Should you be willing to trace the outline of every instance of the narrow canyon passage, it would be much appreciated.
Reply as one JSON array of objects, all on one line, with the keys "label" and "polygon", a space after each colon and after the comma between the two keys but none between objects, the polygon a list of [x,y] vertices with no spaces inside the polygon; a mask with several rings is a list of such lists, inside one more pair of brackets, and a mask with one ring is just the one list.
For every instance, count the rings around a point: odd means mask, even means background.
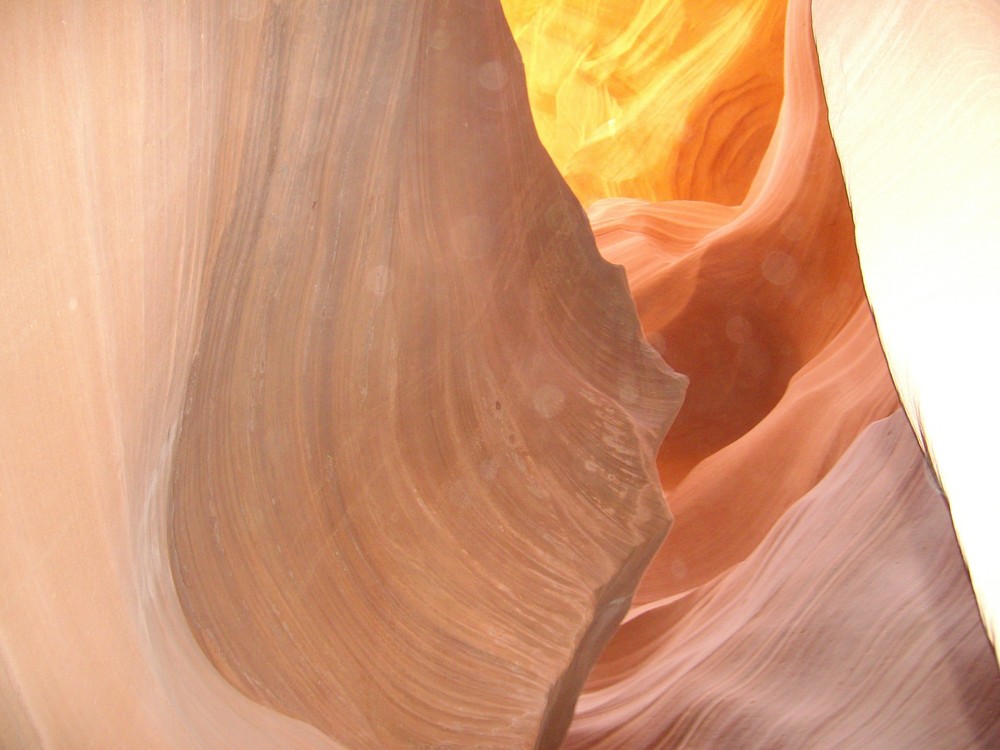
[{"label": "narrow canyon passage", "polygon": [[[886,261],[907,266],[910,303],[932,293],[918,272],[933,254],[900,255],[891,227],[935,217],[936,194],[961,196],[966,227],[1000,207],[1000,187],[986,175],[999,148],[985,125],[994,114],[1000,19],[986,0],[949,0],[931,14],[915,0],[885,0],[871,17],[863,4],[800,0],[481,1],[249,0],[191,5],[50,2],[0,4],[0,167],[0,305],[0,748],[986,748],[1000,745],[1000,674],[986,629],[994,570],[980,552],[993,526],[946,433],[918,412],[940,406],[899,316]],[[938,171],[938,131],[979,149],[980,161]],[[963,107],[908,107],[891,90],[942,93],[946,74]],[[963,249],[976,238],[955,232],[954,267],[976,275]],[[932,468],[955,495],[953,520]],[[890,196],[924,206],[912,218]],[[885,175],[910,168],[905,185]],[[948,34],[926,33],[946,18]]]}]

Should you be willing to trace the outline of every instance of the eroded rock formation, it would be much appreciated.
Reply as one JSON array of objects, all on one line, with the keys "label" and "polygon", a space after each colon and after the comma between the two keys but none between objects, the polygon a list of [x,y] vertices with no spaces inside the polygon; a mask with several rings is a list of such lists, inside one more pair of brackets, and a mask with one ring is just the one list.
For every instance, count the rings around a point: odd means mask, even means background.
[{"label": "eroded rock formation", "polygon": [[[854,245],[854,226],[833,141],[813,44],[808,2],[791,2],[785,40],[785,91],[774,137],[741,204],[622,199],[599,201],[588,210],[604,257],[625,266],[645,331],[666,360],[692,378],[685,402],[661,450],[659,465],[675,525],[640,586],[635,605],[595,670],[582,696],[568,747],[905,747],[987,747],[997,743],[998,680],[948,521],[947,510],[899,416],[859,434],[899,408],[865,296]],[[565,25],[577,29],[600,21],[597,10],[576,8]],[[684,139],[667,133],[661,150],[679,152]]]},{"label": "eroded rock formation", "polygon": [[[651,458],[684,388],[642,341],[622,276],[598,257],[583,214],[533,136],[518,58],[499,8],[490,4],[384,4],[377,10],[359,2],[296,28],[276,9],[259,21],[275,52],[247,61],[259,78],[239,93],[252,123],[241,171],[255,180],[225,226],[178,437],[170,484],[172,566],[182,605],[203,648],[223,674],[249,696],[356,748],[470,746],[505,748],[553,745],[566,729],[583,678],[626,608],[635,583],[668,528]],[[310,70],[331,93],[321,98],[268,75],[304,76],[282,50],[313,60],[328,47],[352,56],[346,77],[340,65]],[[359,36],[364,28],[392,29],[389,35]],[[317,124],[305,138],[298,121]]]},{"label": "eroded rock formation", "polygon": [[552,746],[565,730],[583,678],[626,608],[638,577],[668,528],[652,457],[684,388],[642,338],[623,274],[599,259],[584,215],[533,135],[521,68],[498,4],[356,2],[188,6],[6,5],[0,29],[10,54],[4,69],[4,336],[2,425],[4,742],[20,746],[235,747]]},{"label": "eroded rock formation", "polygon": [[770,747],[989,748],[1000,742],[1000,678],[990,654],[944,502],[901,410],[866,428],[828,474],[780,518],[748,558],[712,581],[657,607],[638,608],[624,624],[594,673],[582,697],[566,748]]},{"label": "eroded rock formation", "polygon": [[854,247],[851,215],[830,134],[812,45],[807,6],[796,2],[789,10],[786,49],[786,90],[776,132],[745,201],[735,209],[708,203],[609,201],[594,205],[590,215],[604,256],[626,267],[644,330],[666,359],[692,379],[685,402],[661,450],[658,466],[677,522],[643,586],[643,599],[667,596],[709,579],[750,552],[780,515],[822,477],[867,423],[890,414],[898,406],[866,303]]},{"label": "eroded rock formation", "polygon": [[[1000,743],[1000,684],[943,500],[901,415],[865,296],[840,160],[855,209],[864,273],[904,402],[944,480],[987,617],[994,570],[981,554],[995,529],[982,494],[984,453],[960,454],[940,415],[989,389],[935,389],[925,351],[906,336],[906,311],[956,273],[988,283],[967,254],[945,259],[942,229],[959,216],[958,246],[984,245],[995,203],[995,93],[980,74],[996,70],[997,17],[974,0],[948,0],[950,25],[906,0],[868,7],[816,1],[821,82],[807,0],[609,3],[361,0],[337,3],[242,0],[226,4],[7,3],[0,11],[1,66],[0,303],[0,746],[190,748],[558,747],[625,747],[990,747]],[[954,336],[935,339],[950,361],[991,363],[969,354],[966,323],[995,309],[974,294],[958,305]],[[948,118],[917,99],[962,93]],[[533,133],[529,99],[541,138],[578,198],[591,206],[588,219]],[[891,293],[896,267],[908,267],[906,299]],[[967,144],[955,162],[945,142]]]}]

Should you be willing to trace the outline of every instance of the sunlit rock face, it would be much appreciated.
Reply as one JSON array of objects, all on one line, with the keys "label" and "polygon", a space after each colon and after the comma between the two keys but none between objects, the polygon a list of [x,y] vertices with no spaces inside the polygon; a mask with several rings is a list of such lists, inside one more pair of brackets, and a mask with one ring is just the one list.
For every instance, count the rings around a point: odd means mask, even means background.
[{"label": "sunlit rock face", "polygon": [[0,22],[5,47],[2,212],[1,445],[0,745],[7,747],[551,747],[559,744],[586,673],[628,606],[635,584],[669,526],[653,456],[685,388],[642,337],[623,273],[599,258],[583,212],[534,137],[521,68],[499,5],[483,3],[352,2],[103,6],[7,4]]},{"label": "sunlit rock face", "polygon": [[742,201],[773,131],[781,99],[784,0],[728,0],[722,3],[699,0],[643,0],[624,2],[593,0],[503,0],[503,6],[524,59],[530,100],[540,138],[584,207],[601,198],[626,196],[646,200],[693,199],[736,205]]},{"label": "sunlit rock face", "polygon": [[831,128],[843,161],[846,182],[855,213],[862,270],[891,369],[909,417],[941,479],[988,631],[997,646],[1000,611],[1000,558],[996,541],[1000,531],[1000,504],[993,474],[998,446],[994,428],[1000,415],[994,384],[1000,361],[995,332],[1000,316],[1000,142],[1000,9],[996,2],[963,0],[929,4],[905,1],[882,3],[875,12],[858,4],[816,0],[815,11],[816,40],[831,113]]}]

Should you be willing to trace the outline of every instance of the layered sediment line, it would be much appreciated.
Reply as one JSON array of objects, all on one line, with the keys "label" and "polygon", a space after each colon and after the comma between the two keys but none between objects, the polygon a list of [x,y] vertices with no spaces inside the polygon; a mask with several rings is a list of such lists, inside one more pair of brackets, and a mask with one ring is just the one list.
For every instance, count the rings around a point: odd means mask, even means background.
[{"label": "layered sediment line", "polygon": [[692,379],[685,402],[661,449],[658,464],[676,524],[642,585],[640,597],[645,603],[706,582],[747,555],[780,516],[830,469],[866,424],[891,414],[898,405],[867,305],[854,246],[851,213],[829,129],[806,3],[794,2],[789,7],[785,49],[786,85],[777,128],[745,201],[738,207],[679,201],[652,204],[631,200],[600,201],[589,211],[601,253],[626,268],[644,331],[669,363]]},{"label": "layered sediment line", "polygon": [[902,412],[867,427],[822,481],[782,516],[748,558],[716,579],[659,606],[637,609],[619,631],[581,698],[566,748],[761,747],[867,747],[988,748],[1000,743],[1000,679],[984,634],[944,501]]},{"label": "layered sediment line", "polygon": [[[375,748],[992,747],[1000,744],[1000,677],[926,451],[941,478],[991,633],[995,518],[989,502],[992,359],[980,330],[995,312],[996,92],[998,17],[986,0],[856,4],[801,0],[546,2],[477,0],[82,4],[58,1],[0,6],[0,259],[0,746],[23,748]],[[964,431],[955,416],[971,414],[985,432]]]},{"label": "layered sediment line", "polygon": [[590,665],[626,610],[639,575],[669,527],[652,457],[685,387],[643,341],[623,274],[599,258],[584,214],[535,138],[516,50],[498,4],[329,3],[242,3],[194,8],[16,5],[3,10],[5,115],[2,248],[9,271],[3,286],[2,561],[3,744],[22,746],[236,747],[551,746],[562,736]]}]

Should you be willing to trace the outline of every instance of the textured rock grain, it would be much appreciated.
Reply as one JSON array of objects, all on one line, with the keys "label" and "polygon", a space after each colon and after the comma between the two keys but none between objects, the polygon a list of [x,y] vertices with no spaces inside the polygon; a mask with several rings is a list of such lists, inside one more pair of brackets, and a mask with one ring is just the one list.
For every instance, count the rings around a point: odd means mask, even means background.
[{"label": "textured rock grain", "polygon": [[606,653],[581,700],[566,748],[800,748],[993,748],[1000,742],[1000,678],[980,622],[968,578],[949,520],[947,508],[901,411],[866,428],[826,477],[781,518],[748,558],[710,583],[656,606],[633,612]]},{"label": "textured rock grain", "polygon": [[590,664],[627,607],[638,576],[668,527],[652,456],[684,388],[642,339],[623,274],[599,258],[582,211],[534,137],[516,51],[498,3],[359,3],[5,4],[0,12],[3,106],[0,253],[7,269],[2,279],[0,467],[0,688],[2,745],[60,747],[528,747],[558,742]]}]

